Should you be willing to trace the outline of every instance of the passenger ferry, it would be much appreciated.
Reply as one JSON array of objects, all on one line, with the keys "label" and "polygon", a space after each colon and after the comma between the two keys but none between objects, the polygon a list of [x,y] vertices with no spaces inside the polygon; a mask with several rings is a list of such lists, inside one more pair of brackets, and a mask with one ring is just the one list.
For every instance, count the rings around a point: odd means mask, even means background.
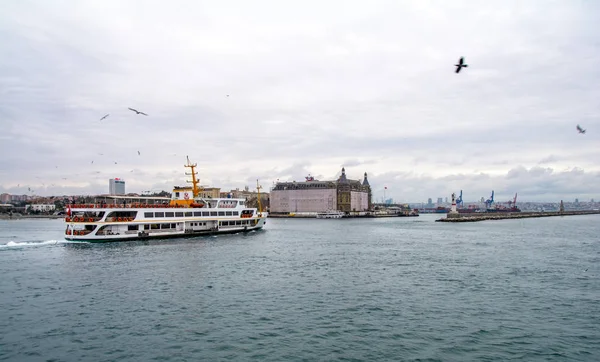
[{"label": "passenger ferry", "polygon": [[331,210],[324,212],[320,212],[316,214],[316,218],[327,219],[335,219],[342,218],[346,215],[341,211],[335,210]]},{"label": "passenger ferry", "polygon": [[65,239],[73,241],[99,242],[132,240],[156,238],[183,237],[240,232],[261,229],[266,224],[267,213],[262,211],[260,200],[260,187],[257,183],[258,197],[258,209],[247,207],[245,199],[229,198],[205,198],[199,197],[198,181],[194,169],[197,164],[190,164],[188,158],[188,164],[183,166],[191,168],[192,187],[175,187],[170,199],[152,198],[114,197],[108,198],[109,202],[102,201],[91,204],[75,204],[67,205]]}]

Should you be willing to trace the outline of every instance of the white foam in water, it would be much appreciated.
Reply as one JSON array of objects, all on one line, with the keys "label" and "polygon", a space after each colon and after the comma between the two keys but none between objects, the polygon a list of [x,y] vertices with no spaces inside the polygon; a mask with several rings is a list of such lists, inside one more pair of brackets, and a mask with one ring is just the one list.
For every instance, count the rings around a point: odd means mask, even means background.
[{"label": "white foam in water", "polygon": [[17,247],[38,246],[49,245],[60,244],[64,243],[67,241],[53,240],[47,240],[49,241],[35,242],[18,242],[10,241],[6,244],[2,245],[0,245],[0,247]]}]

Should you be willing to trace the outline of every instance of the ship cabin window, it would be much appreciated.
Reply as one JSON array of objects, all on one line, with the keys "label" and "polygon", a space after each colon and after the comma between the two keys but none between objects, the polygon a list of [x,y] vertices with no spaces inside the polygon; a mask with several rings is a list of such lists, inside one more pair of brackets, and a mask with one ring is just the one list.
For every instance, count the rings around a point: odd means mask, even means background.
[{"label": "ship cabin window", "polygon": [[183,212],[175,212],[175,217],[183,217]]},{"label": "ship cabin window", "polygon": [[231,211],[227,211],[225,212],[226,216],[232,216],[232,212]]},{"label": "ship cabin window", "polygon": [[217,216],[217,212],[215,211],[211,211],[210,214],[210,216]]},{"label": "ship cabin window", "polygon": [[193,215],[196,217],[198,217],[202,216],[202,212],[193,212]]},{"label": "ship cabin window", "polygon": [[150,225],[149,224],[145,224],[144,226],[144,230],[149,230],[150,229]]},{"label": "ship cabin window", "polygon": [[138,225],[128,225],[128,231],[137,231],[138,229]]},{"label": "ship cabin window", "polygon": [[218,214],[218,216],[225,216],[225,212],[223,211],[219,211]]},{"label": "ship cabin window", "polygon": [[164,212],[155,212],[155,217],[164,217]]},{"label": "ship cabin window", "polygon": [[156,230],[156,229],[160,229],[160,224],[151,224],[151,229]]},{"label": "ship cabin window", "polygon": [[240,200],[239,203],[241,205],[245,205],[245,201],[244,200]]},{"label": "ship cabin window", "polygon": [[165,217],[174,217],[174,212],[166,212],[165,215]]},{"label": "ship cabin window", "polygon": [[239,212],[237,211],[233,211],[233,215],[236,216],[240,215],[239,214]]},{"label": "ship cabin window", "polygon": [[144,215],[145,218],[153,218],[153,212],[145,212]]},{"label": "ship cabin window", "polygon": [[193,213],[191,212],[185,212],[185,217],[189,217],[193,216]]},{"label": "ship cabin window", "polygon": [[174,223],[172,223],[171,226],[171,228],[174,228],[172,229],[176,228],[176,224]]},{"label": "ship cabin window", "polygon": [[172,224],[168,223],[170,224],[161,224],[161,229],[168,229],[175,228],[174,225],[176,224]]},{"label": "ship cabin window", "polygon": [[175,197],[178,198],[180,197],[180,193],[179,192],[175,192]]},{"label": "ship cabin window", "polygon": [[202,212],[202,215],[203,217],[210,216],[210,212]]},{"label": "ship cabin window", "polygon": [[236,226],[237,225],[241,225],[241,221],[240,220],[236,220],[238,221],[235,221]]}]

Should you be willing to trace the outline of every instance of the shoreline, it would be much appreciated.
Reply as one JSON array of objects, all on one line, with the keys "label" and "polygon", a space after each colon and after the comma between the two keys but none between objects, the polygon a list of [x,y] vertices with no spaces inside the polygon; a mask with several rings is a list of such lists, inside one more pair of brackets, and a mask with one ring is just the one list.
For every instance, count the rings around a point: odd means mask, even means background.
[{"label": "shoreline", "polygon": [[9,220],[30,219],[63,219],[66,217],[63,215],[16,215],[0,214],[0,220]]}]

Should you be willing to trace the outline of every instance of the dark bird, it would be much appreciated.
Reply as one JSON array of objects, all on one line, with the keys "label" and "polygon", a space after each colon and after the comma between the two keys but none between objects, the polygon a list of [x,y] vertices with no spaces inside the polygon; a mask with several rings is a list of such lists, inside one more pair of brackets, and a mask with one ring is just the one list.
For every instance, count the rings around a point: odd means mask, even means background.
[{"label": "dark bird", "polygon": [[579,133],[584,134],[585,134],[586,130],[584,129],[579,125],[577,125],[576,128],[577,129]]},{"label": "dark bird", "polygon": [[225,96],[229,97],[229,95],[227,95]]},{"label": "dark bird", "polygon": [[455,64],[456,68],[457,66],[456,73],[459,73],[462,68],[464,67],[468,67],[468,65],[466,64],[464,64],[464,57],[461,57],[458,64]]},{"label": "dark bird", "polygon": [[110,115],[108,114],[104,115],[100,120],[102,120],[108,117]]},{"label": "dark bird", "polygon": [[92,160],[91,163],[92,164],[95,162]]},{"label": "dark bird", "polygon": [[115,164],[117,164],[116,160],[114,163]]},{"label": "dark bird", "polygon": [[139,150],[137,151],[138,155],[141,155]]},{"label": "dark bird", "polygon": [[132,108],[127,108],[130,110],[136,112],[136,114],[140,114],[148,116],[146,113],[136,110]]}]

